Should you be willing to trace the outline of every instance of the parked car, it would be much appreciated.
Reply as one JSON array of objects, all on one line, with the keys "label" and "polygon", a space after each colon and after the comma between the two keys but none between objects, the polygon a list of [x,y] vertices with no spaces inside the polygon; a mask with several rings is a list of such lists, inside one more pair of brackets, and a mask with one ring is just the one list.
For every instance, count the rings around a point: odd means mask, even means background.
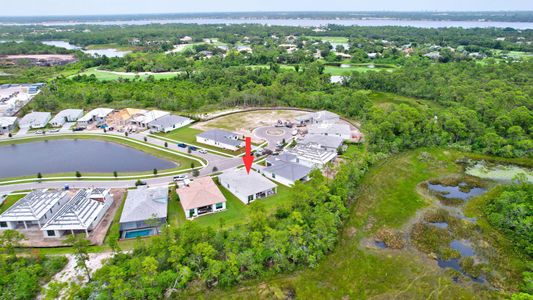
[{"label": "parked car", "polygon": [[188,146],[186,144],[182,143],[178,143],[177,146],[181,148],[185,148]]},{"label": "parked car", "polygon": [[182,181],[188,178],[188,175],[184,174],[179,174],[181,175],[177,175],[173,177],[173,180],[176,181]]},{"label": "parked car", "polygon": [[72,129],[74,132],[81,131],[82,131],[86,128],[78,128],[80,127]]},{"label": "parked car", "polygon": [[35,131],[35,134],[45,134],[45,131],[41,130],[37,130],[39,131]]},{"label": "parked car", "polygon": [[199,149],[198,148],[194,146],[189,146],[189,148],[191,151],[195,151]]},{"label": "parked car", "polygon": [[200,149],[198,152],[202,154],[207,154],[207,151],[204,149]]},{"label": "parked car", "polygon": [[60,131],[59,129],[52,129],[54,130],[50,130],[47,132],[52,133],[56,133]]}]

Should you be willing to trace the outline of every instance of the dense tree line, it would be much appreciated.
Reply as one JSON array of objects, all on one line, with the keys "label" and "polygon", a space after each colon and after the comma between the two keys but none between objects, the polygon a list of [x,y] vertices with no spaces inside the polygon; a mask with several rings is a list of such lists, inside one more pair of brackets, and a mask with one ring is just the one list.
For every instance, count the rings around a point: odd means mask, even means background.
[{"label": "dense tree line", "polygon": [[[533,127],[533,89],[531,85],[533,62],[480,64],[466,62],[443,64],[432,64],[424,60],[413,59],[406,67],[393,72],[377,72],[355,73],[341,85],[329,83],[329,75],[323,74],[323,66],[316,63],[303,65],[298,72],[281,70],[274,65],[267,69],[248,69],[244,67],[226,67],[220,62],[212,61],[201,68],[188,68],[174,79],[163,80],[98,82],[94,77],[81,76],[53,81],[37,96],[29,109],[55,111],[68,107],[124,106],[143,107],[154,107],[167,110],[189,112],[234,106],[289,106],[332,110],[352,118],[363,120],[367,138],[372,149],[389,153],[422,146],[443,146],[452,145],[463,149],[509,157],[531,156]],[[424,99],[428,105],[396,105],[384,107],[372,104],[368,90],[383,91]]]},{"label": "dense tree line", "polygon": [[296,184],[291,192],[293,197],[298,200],[280,207],[271,215],[265,213],[261,206],[257,206],[245,223],[228,229],[203,228],[192,222],[176,228],[167,228],[149,244],[139,243],[132,253],[119,253],[93,275],[93,281],[80,291],[78,296],[82,298],[115,299],[160,299],[170,292],[178,292],[193,282],[200,283],[208,288],[232,286],[244,280],[296,269],[302,266],[315,267],[325,255],[335,247],[339,229],[346,214],[346,205],[353,196],[359,181],[368,164],[352,161],[347,165],[342,166],[336,178],[331,182],[318,171],[312,172],[310,184]]},{"label": "dense tree line", "polygon": [[30,54],[62,54],[73,53],[73,51],[62,48],[57,47],[43,44],[39,42],[33,42],[25,41],[23,42],[10,42],[0,43],[0,55]]},{"label": "dense tree line", "polygon": [[500,193],[495,197],[491,199],[483,209],[487,219],[492,226],[505,234],[511,240],[515,243],[517,249],[531,258],[533,258],[533,230],[532,226],[533,214],[533,185],[525,181],[504,187]]}]

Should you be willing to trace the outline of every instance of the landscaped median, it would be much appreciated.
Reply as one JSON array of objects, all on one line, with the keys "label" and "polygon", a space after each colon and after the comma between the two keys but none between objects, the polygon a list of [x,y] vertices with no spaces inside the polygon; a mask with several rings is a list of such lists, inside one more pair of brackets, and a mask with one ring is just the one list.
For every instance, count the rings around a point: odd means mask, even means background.
[{"label": "landscaped median", "polygon": [[[208,165],[208,162],[204,159],[169,149],[146,142],[114,134],[94,133],[82,133],[78,134],[72,133],[66,134],[56,134],[44,136],[16,137],[0,141],[0,145],[11,144],[16,144],[47,140],[72,139],[87,139],[108,141],[130,147],[161,158],[167,159],[177,164],[175,168],[158,171],[156,175],[151,171],[117,174],[117,176],[111,172],[107,173],[93,173],[81,174],[81,177],[77,177],[74,169],[72,172],[59,174],[42,174],[42,178],[36,178],[38,174],[14,178],[5,178],[0,180],[0,185],[34,182],[39,181],[84,180],[100,180],[105,181],[110,180],[130,180],[169,176],[187,172],[197,169],[201,169]],[[194,163],[195,167],[191,168]]]}]

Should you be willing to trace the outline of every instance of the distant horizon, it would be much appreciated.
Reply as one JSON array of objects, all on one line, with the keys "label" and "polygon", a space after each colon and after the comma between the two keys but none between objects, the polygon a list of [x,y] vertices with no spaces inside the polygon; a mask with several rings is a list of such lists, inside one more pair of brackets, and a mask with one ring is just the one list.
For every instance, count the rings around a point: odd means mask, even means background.
[{"label": "distant horizon", "polygon": [[451,0],[444,2],[433,2],[425,0],[407,0],[403,1],[391,0],[330,0],[326,2],[313,0],[295,0],[291,1],[281,0],[248,0],[244,2],[235,0],[204,0],[200,2],[165,0],[153,0],[149,1],[137,0],[98,0],[84,1],[58,0],[9,0],[3,3],[0,16],[7,17],[25,17],[38,16],[42,17],[63,16],[105,16],[114,15],[192,14],[215,13],[247,13],[284,12],[290,13],[299,12],[458,12],[508,12],[533,11],[533,1],[526,2],[522,0]]},{"label": "distant horizon", "polygon": [[191,15],[214,14],[237,14],[270,13],[285,13],[289,14],[302,13],[341,13],[347,15],[351,13],[492,13],[533,13],[533,9],[527,9],[523,10],[517,9],[512,10],[356,10],[350,11],[328,10],[296,10],[286,11],[264,10],[236,11],[207,11],[185,12],[160,12],[138,13],[108,13],[86,14],[47,14],[25,15],[4,15],[0,14],[0,18],[13,18],[44,17],[67,17],[71,18],[80,17],[117,16],[146,16],[169,15]]}]

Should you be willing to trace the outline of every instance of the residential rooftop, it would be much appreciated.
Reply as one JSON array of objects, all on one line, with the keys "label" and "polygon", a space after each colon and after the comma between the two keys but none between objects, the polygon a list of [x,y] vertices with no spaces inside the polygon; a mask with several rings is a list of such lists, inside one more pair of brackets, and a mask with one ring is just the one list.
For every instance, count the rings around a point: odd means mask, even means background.
[{"label": "residential rooftop", "polygon": [[91,225],[105,207],[104,198],[109,194],[110,190],[108,189],[80,189],[69,202],[66,203],[42,228],[42,230],[84,230],[89,229]]},{"label": "residential rooftop", "polygon": [[331,135],[310,134],[306,135],[302,141],[301,141],[297,143],[306,145],[310,144],[313,144],[320,145],[327,148],[332,148],[336,149],[342,145],[343,144],[343,140],[344,139],[339,136],[333,135]]},{"label": "residential rooftop", "polygon": [[195,179],[187,186],[176,189],[176,193],[177,193],[180,199],[180,203],[185,211],[196,208],[211,205],[222,202],[226,202],[225,198],[217,186],[209,176],[208,176]]},{"label": "residential rooftop", "polygon": [[174,115],[166,115],[164,116],[159,118],[149,123],[150,126],[159,126],[164,128],[173,126],[174,125],[180,123],[191,121],[191,119],[185,117]]},{"label": "residential rooftop", "polygon": [[82,122],[86,122],[89,121],[95,117],[102,118],[104,118],[112,112],[113,112],[113,109],[109,108],[97,108],[92,110],[79,119],[78,121]]},{"label": "residential rooftop", "polygon": [[61,111],[57,114],[54,117],[50,122],[51,123],[58,123],[62,122],[66,119],[77,119],[80,115],[84,114],[82,109],[66,109]]},{"label": "residential rooftop", "polygon": [[30,193],[18,201],[3,213],[0,216],[0,221],[35,221],[39,220],[52,208],[61,200],[72,196],[68,191],[44,190],[38,190]]},{"label": "residential rooftop", "polygon": [[277,185],[268,179],[256,172],[252,171],[248,174],[244,168],[236,169],[224,172],[223,174],[219,175],[219,180],[224,182],[230,185],[232,190],[239,194],[244,195],[250,195],[258,193],[270,189],[275,188]]},{"label": "residential rooftop", "polygon": [[233,146],[238,147],[242,144],[242,141],[238,140],[239,135],[236,134],[228,131],[217,129],[211,129],[213,130],[208,130],[197,135],[197,137],[213,140],[217,142]]},{"label": "residential rooftop", "polygon": [[129,190],[120,219],[120,223],[140,221],[148,220],[152,218],[167,218],[168,192],[168,187],[163,186],[161,187],[153,187],[149,188],[145,187],[139,187],[134,190]]},{"label": "residential rooftop", "polygon": [[270,166],[263,169],[263,171],[268,172],[292,181],[297,181],[306,177],[310,173],[312,169],[306,166],[292,162],[278,161]]}]

